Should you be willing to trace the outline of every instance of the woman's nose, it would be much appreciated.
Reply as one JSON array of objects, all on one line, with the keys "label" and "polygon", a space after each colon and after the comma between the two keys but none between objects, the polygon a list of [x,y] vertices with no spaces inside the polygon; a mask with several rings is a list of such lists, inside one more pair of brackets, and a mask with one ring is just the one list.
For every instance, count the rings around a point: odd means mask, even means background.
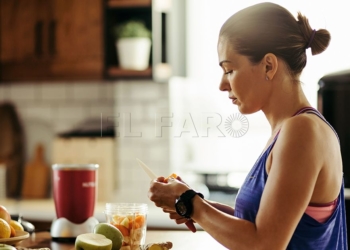
[{"label": "woman's nose", "polygon": [[219,85],[219,89],[222,91],[230,91],[230,87],[229,83],[225,78],[225,76],[223,76]]}]

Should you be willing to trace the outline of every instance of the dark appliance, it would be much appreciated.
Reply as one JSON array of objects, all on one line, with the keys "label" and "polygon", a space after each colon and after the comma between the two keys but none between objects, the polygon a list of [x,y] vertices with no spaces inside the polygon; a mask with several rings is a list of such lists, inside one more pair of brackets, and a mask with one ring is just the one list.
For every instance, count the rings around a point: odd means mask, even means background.
[{"label": "dark appliance", "polygon": [[319,84],[318,97],[318,109],[326,119],[334,128],[338,134],[340,141],[344,173],[344,180],[345,188],[350,188],[350,70],[349,70],[327,75],[321,78],[318,83]]},{"label": "dark appliance", "polygon": [[[327,75],[321,78],[318,83],[319,84],[318,97],[318,109],[335,129],[338,134],[340,142],[343,165],[344,179],[344,184],[346,189],[350,188],[350,70],[347,70]],[[350,225],[350,197],[345,196],[346,215],[347,219],[347,225]],[[348,242],[350,242],[350,231],[348,226],[347,234]]]}]

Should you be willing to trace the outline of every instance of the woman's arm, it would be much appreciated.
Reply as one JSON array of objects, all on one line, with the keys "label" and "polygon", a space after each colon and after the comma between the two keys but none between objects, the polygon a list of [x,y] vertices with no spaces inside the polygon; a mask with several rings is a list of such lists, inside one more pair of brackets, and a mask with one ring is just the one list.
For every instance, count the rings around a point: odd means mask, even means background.
[{"label": "woman's arm", "polygon": [[259,209],[255,223],[233,217],[213,209],[206,201],[197,196],[193,200],[194,211],[193,218],[198,224],[218,241],[222,244],[230,249],[250,250],[251,249],[261,249],[278,250],[286,248],[312,196],[317,178],[323,164],[321,146],[322,145],[320,137],[315,131],[313,127],[314,124],[307,118],[300,116],[286,122],[281,131],[273,150],[272,160],[272,164],[263,194],[261,200]]},{"label": "woman's arm", "polygon": [[[294,231],[310,201],[318,175],[321,169],[326,152],[322,152],[322,137],[315,132],[314,125],[309,119],[302,116],[298,116],[286,122],[273,149],[272,164],[261,200],[255,223],[235,217],[227,213],[218,210],[207,201],[197,196],[192,199],[194,208],[192,219],[224,246],[230,249],[250,250],[261,249],[277,250],[286,249]],[[175,180],[169,184],[153,183],[150,190],[150,198],[158,206],[174,210],[174,200],[189,188],[176,180]]]},{"label": "woman's arm", "polygon": [[233,216],[234,214],[234,208],[228,205],[221,203],[213,201],[207,200],[206,201],[207,203],[219,210],[225,213]]}]

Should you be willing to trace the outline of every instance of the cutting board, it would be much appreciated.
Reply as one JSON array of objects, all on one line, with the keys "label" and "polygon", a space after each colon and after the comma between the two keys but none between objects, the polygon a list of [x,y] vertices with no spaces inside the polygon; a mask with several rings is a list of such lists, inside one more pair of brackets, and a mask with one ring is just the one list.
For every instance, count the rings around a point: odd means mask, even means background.
[{"label": "cutting board", "polygon": [[44,159],[44,149],[42,145],[38,144],[35,149],[33,159],[29,162],[28,162],[24,169],[24,178],[22,188],[22,199],[42,199],[48,197],[48,192],[50,176],[50,168],[46,163]]}]

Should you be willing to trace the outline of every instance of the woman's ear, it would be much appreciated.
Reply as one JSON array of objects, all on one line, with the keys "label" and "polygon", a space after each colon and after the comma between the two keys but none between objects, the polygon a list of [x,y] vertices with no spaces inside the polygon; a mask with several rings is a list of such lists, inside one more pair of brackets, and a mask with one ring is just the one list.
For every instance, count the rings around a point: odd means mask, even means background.
[{"label": "woman's ear", "polygon": [[272,80],[274,77],[277,71],[278,67],[278,61],[277,57],[273,54],[271,53],[269,53],[265,55],[263,59],[263,64],[265,65],[265,69],[266,79]]}]

